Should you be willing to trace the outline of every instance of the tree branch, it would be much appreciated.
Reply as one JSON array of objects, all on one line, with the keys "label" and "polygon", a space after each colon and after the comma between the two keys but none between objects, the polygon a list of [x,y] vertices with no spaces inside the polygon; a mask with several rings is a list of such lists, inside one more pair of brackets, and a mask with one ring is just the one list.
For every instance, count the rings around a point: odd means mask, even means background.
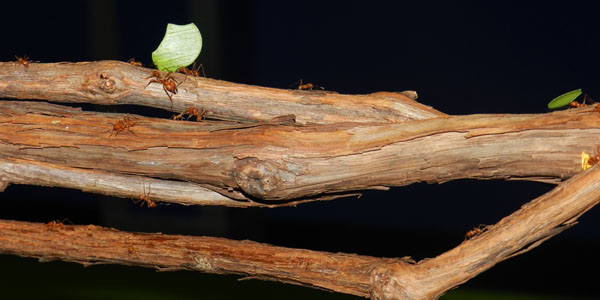
[{"label": "tree branch", "polygon": [[40,162],[17,159],[0,159],[0,182],[5,183],[0,186],[2,192],[10,184],[18,184],[48,186],[58,186],[66,188],[78,189],[87,192],[102,194],[119,197],[137,199],[141,196],[146,196],[153,201],[169,202],[185,205],[216,205],[234,207],[266,206],[259,203],[246,201],[237,201],[193,183],[158,179],[138,176],[126,175],[95,170],[90,170],[79,168],[74,168]]},{"label": "tree branch", "polygon": [[254,278],[267,279],[325,289],[375,299],[436,299],[448,290],[466,281],[501,261],[529,250],[554,235],[575,224],[578,217],[600,201],[600,170],[597,166],[566,181],[550,192],[525,205],[519,210],[492,226],[488,226],[482,233],[437,257],[411,264],[409,259],[389,259],[338,253],[331,253],[279,247],[247,241],[234,241],[217,238],[141,233],[128,233],[91,225],[86,226],[68,225],[57,223],[41,224],[13,221],[0,221],[0,252],[25,256],[37,257],[43,261],[58,259],[86,264],[112,263],[152,267],[162,270],[173,270],[184,269],[212,273],[240,274]]},{"label": "tree branch", "polygon": [[54,223],[45,224],[0,220],[0,252],[24,256],[37,257],[43,262],[57,259],[81,263],[85,265],[108,263],[153,267],[159,270],[193,270],[210,273],[223,274],[238,274],[255,278],[266,279],[342,292],[368,297],[370,272],[372,267],[391,260],[350,254],[330,253],[280,247],[248,241],[234,241],[220,238],[171,235],[156,233],[129,233],[93,225],[83,226]]},{"label": "tree branch", "polygon": [[594,152],[600,124],[600,114],[594,107],[537,115],[489,115],[447,116],[398,93],[378,93],[360,96],[254,87],[177,74],[180,89],[171,102],[159,83],[147,86],[150,70],[112,61],[88,63],[29,64],[0,63],[0,97],[106,104],[135,104],[182,111],[191,106],[208,111],[208,117],[230,121],[183,122],[132,115],[85,112],[72,108],[40,102],[0,101],[0,191],[12,183],[60,186],[125,197],[185,204],[222,205],[238,207],[292,205],[302,202],[338,197],[363,189],[405,185],[420,181],[439,182],[463,178],[540,180],[556,183],[572,175],[566,182],[448,252],[420,262],[291,249],[244,241],[174,235],[129,233],[90,225],[86,226],[0,221],[0,252],[48,259],[59,259],[87,264],[116,263],[154,267],[162,270],[188,269],[214,273],[231,273],[310,286],[377,299],[437,299],[441,294],[501,261],[527,251],[576,223],[576,219],[600,200],[600,168],[581,173],[581,151]]},{"label": "tree branch", "polygon": [[553,236],[576,224],[578,217],[600,202],[600,169],[596,166],[592,170],[577,175],[561,184],[551,191],[522,206],[519,210],[501,220],[495,225],[486,227],[482,233],[464,242],[457,247],[435,258],[424,260],[408,268],[411,272],[407,275],[407,268],[402,264],[384,267],[374,271],[372,279],[381,285],[375,284],[373,293],[376,299],[436,299],[451,288],[472,278],[503,260],[527,252]]},{"label": "tree branch", "polygon": [[[125,117],[120,114],[93,113],[40,102],[0,102],[0,156],[7,158],[36,161],[68,168],[91,169],[118,174],[138,175],[194,183],[237,201],[234,206],[252,200],[267,201],[270,205],[338,196],[363,189],[405,185],[420,181],[437,182],[466,178],[539,180],[556,182],[580,172],[580,151],[594,152],[600,121],[600,113],[590,108],[535,115],[474,115],[437,118],[400,124],[372,124],[346,123],[326,125],[283,125],[265,122],[249,126],[222,122],[185,122],[131,115],[135,125],[118,133],[112,128]],[[140,183],[139,179],[127,188],[139,195]],[[187,199],[181,204],[190,204]]]},{"label": "tree branch", "polygon": [[188,76],[181,74],[174,75],[176,80],[181,83],[178,87],[179,92],[173,96],[171,102],[160,84],[155,83],[147,85],[154,70],[134,66],[120,61],[100,61],[76,63],[31,63],[27,68],[16,62],[0,63],[0,98],[39,99],[71,103],[90,103],[103,105],[130,104],[146,106],[181,112],[190,107],[206,110],[208,117],[249,122],[266,121],[282,115],[294,114],[298,123],[305,124],[310,123],[323,124],[341,122],[398,122],[430,118],[445,115],[435,110],[418,103],[404,94],[383,92],[366,95],[343,95],[332,92],[314,91],[286,90],[237,84],[218,80]]}]

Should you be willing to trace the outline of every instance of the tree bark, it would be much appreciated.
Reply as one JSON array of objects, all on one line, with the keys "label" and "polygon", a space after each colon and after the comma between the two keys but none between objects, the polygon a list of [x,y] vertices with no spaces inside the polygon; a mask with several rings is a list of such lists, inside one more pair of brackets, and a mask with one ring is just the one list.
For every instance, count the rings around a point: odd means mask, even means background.
[{"label": "tree bark", "polygon": [[[416,182],[441,182],[465,178],[488,179],[513,179],[558,182],[580,171],[581,151],[593,152],[596,146],[595,137],[600,126],[600,114],[594,107],[539,115],[488,115],[450,116],[399,124],[343,123],[324,125],[290,125],[268,122],[246,125],[223,122],[186,122],[130,115],[135,125],[121,131],[112,130],[125,116],[121,114],[93,113],[46,103],[5,101],[0,103],[0,155],[6,159],[39,161],[62,168],[96,170],[125,175],[138,175],[192,183],[233,200],[232,206],[253,202],[271,205],[335,197],[365,189],[407,185]],[[142,186],[140,180],[127,182],[135,198]],[[162,195],[158,187],[148,187],[157,196]],[[3,181],[16,181],[5,175]],[[59,181],[52,184],[68,187]],[[181,204],[191,204],[187,199]]]},{"label": "tree bark", "polygon": [[266,121],[282,115],[295,114],[297,123],[304,124],[310,123],[323,124],[342,122],[397,122],[424,119],[444,115],[436,110],[418,103],[409,97],[416,97],[416,93],[397,93],[383,92],[366,95],[343,95],[332,92],[317,91],[287,90],[245,85],[206,78],[174,74],[175,80],[182,83],[178,85],[178,93],[173,96],[171,101],[159,83],[149,83],[153,70],[117,61],[101,61],[97,62],[64,63],[32,63],[27,67],[15,62],[0,63],[0,98],[37,99],[71,103],[88,103],[104,105],[130,104],[153,107],[180,112],[192,107],[205,110],[208,117],[249,122]]},{"label": "tree bark", "polygon": [[578,217],[600,201],[600,170],[597,166],[566,181],[550,192],[525,205],[519,210],[494,225],[484,228],[482,232],[451,250],[435,258],[412,262],[409,258],[393,259],[285,248],[247,241],[235,241],[218,238],[142,233],[128,233],[92,225],[85,226],[69,225],[53,222],[45,224],[0,220],[0,252],[24,256],[36,257],[43,261],[58,259],[85,264],[112,263],[152,267],[162,270],[178,270],[183,269],[222,274],[239,274],[253,278],[273,280],[377,299],[436,299],[448,290],[466,281],[503,260],[530,250],[555,235],[575,224]]},{"label": "tree bark", "polygon": [[171,101],[159,83],[148,84],[151,70],[119,62],[108,61],[89,63],[30,64],[0,63],[0,97],[103,104],[137,104],[183,112],[188,106],[206,110],[208,117],[222,121],[189,122],[130,115],[92,112],[43,102],[0,101],[0,191],[11,183],[59,186],[143,200],[150,206],[156,200],[183,204],[220,205],[237,207],[294,205],[306,201],[323,200],[355,194],[364,189],[383,189],[422,181],[438,183],[462,178],[535,180],[556,183],[573,176],[558,187],[451,250],[435,258],[416,262],[406,259],[389,259],[284,248],[245,241],[171,235],[131,233],[89,225],[40,224],[0,220],[0,252],[85,263],[119,263],[169,269],[188,269],[214,273],[231,273],[304,285],[376,299],[433,299],[503,260],[527,251],[576,223],[576,219],[600,200],[600,170],[596,167],[581,173],[581,151],[595,153],[600,124],[600,113],[595,106],[546,114],[446,116],[407,97],[410,93],[380,93],[358,96],[256,87],[182,75],[173,75],[181,85]]}]

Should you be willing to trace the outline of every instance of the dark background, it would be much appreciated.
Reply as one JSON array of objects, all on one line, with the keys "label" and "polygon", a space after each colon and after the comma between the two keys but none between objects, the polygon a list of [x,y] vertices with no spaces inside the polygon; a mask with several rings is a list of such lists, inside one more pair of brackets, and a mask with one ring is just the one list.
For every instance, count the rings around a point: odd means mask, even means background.
[{"label": "dark background", "polygon": [[[524,4],[507,0],[497,4],[475,2],[323,1],[96,1],[30,2],[3,3],[0,13],[1,36],[0,61],[10,61],[25,54],[40,62],[137,59],[149,65],[151,53],[162,39],[167,23],[184,24],[195,22],[203,36],[203,48],[198,61],[204,65],[208,77],[241,83],[289,89],[299,78],[340,93],[417,90],[421,102],[449,114],[498,113],[545,113],[548,101],[563,93],[580,87],[593,98],[600,96],[598,69],[599,27],[597,6],[546,2]],[[493,224],[530,200],[550,190],[553,186],[541,183],[463,180],[436,185],[416,184],[387,191],[365,192],[362,198],[305,204],[295,208],[241,209],[164,205],[154,209],[140,208],[127,199],[110,198],[63,189],[12,185],[1,195],[0,218],[44,222],[67,219],[74,224],[95,224],[126,230],[216,236],[257,241],[291,247],[389,257],[411,256],[416,259],[435,256],[463,242],[465,232],[480,224]],[[86,268],[66,262],[39,263],[32,259],[4,255],[0,257],[0,294],[21,298],[57,297],[85,299],[197,299],[249,298],[264,299],[350,299],[355,297],[260,281],[237,282],[237,276],[219,276],[188,272],[157,273],[150,269],[116,266],[97,266]],[[530,299],[573,299],[577,297],[595,298],[596,276],[585,275],[599,268],[599,211],[595,207],[581,218],[579,224],[528,253],[505,261],[458,288],[441,299],[502,299],[528,295]],[[118,110],[131,113],[148,113],[137,107]],[[167,112],[151,111],[156,115],[171,116]]]}]

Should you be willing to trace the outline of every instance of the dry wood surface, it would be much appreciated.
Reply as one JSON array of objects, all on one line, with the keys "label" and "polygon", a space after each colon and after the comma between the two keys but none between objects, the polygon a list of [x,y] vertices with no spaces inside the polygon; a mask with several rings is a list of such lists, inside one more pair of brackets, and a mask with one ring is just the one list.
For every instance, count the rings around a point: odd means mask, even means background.
[{"label": "dry wood surface", "polygon": [[[344,123],[321,125],[292,125],[267,122],[249,125],[219,121],[189,122],[130,115],[90,112],[42,102],[0,101],[0,155],[14,165],[18,162],[39,162],[50,168],[83,172],[90,169],[121,175],[137,175],[181,182],[218,193],[203,192],[207,197],[236,200],[212,202],[233,206],[286,204],[340,196],[361,190],[405,185],[421,181],[436,182],[467,178],[488,179],[514,179],[558,182],[580,172],[581,151],[594,152],[600,125],[600,114],[594,107],[546,114],[447,116],[398,124]],[[130,197],[135,197],[143,186],[142,179],[122,182],[130,187]],[[158,201],[169,197],[157,182],[151,191]],[[112,130],[125,117],[136,124],[122,131]],[[14,180],[6,172],[3,181],[24,183],[25,172]],[[68,181],[56,180],[42,184],[73,187]],[[123,196],[123,187],[106,193]],[[181,204],[194,204],[188,199],[183,199]],[[32,175],[29,184],[37,184]]]},{"label": "dry wood surface", "polygon": [[239,84],[206,78],[177,74],[173,75],[179,84],[177,94],[173,95],[172,102],[166,94],[161,84],[155,83],[149,84],[153,70],[117,61],[98,61],[100,62],[62,63],[32,63],[27,67],[15,62],[0,62],[0,98],[37,99],[71,103],[87,103],[103,105],[116,105],[129,104],[159,108],[183,113],[189,107],[201,108],[208,112],[208,117],[250,122],[265,121],[284,115],[295,114],[297,122],[302,124],[311,123],[324,124],[342,122],[393,122],[432,118],[443,114],[429,107],[418,103],[405,95],[413,96],[415,93],[396,93],[384,92],[367,95],[343,95],[332,92],[277,89]]},{"label": "dry wood surface", "polygon": [[544,114],[449,116],[416,102],[411,93],[377,93],[366,95],[345,95],[322,91],[284,90],[244,85],[180,74],[173,75],[180,84],[171,101],[159,83],[148,84],[152,70],[114,61],[22,65],[15,62],[0,63],[0,98],[47,100],[64,103],[131,104],[160,108],[178,113],[192,107],[203,111],[208,119],[201,122],[148,117],[136,114],[103,113],[38,101],[0,101],[0,191],[12,183],[67,187],[103,194],[142,199],[148,202],[165,201],[182,204],[219,205],[237,207],[295,205],[303,202],[355,195],[364,189],[383,189],[420,182],[438,183],[465,178],[545,181],[560,185],[499,222],[438,257],[417,262],[406,259],[392,259],[284,248],[251,242],[201,237],[132,233],[90,225],[41,224],[0,220],[0,252],[45,259],[58,259],[86,263],[117,263],[169,269],[188,269],[214,273],[230,273],[315,287],[376,299],[434,299],[499,262],[530,249],[576,223],[576,219],[600,200],[598,167],[581,172],[581,152],[595,153],[600,125],[600,112],[594,106]]},{"label": "dry wood surface", "polygon": [[377,299],[436,299],[450,289],[466,281],[503,260],[530,250],[542,242],[575,224],[578,217],[600,201],[600,170],[597,166],[564,182],[550,192],[525,205],[519,210],[451,250],[436,257],[415,262],[409,258],[393,259],[285,248],[248,241],[235,241],[218,238],[171,235],[156,233],[130,233],[92,225],[66,225],[54,222],[46,224],[0,220],[0,252],[38,258],[42,261],[59,259],[90,265],[100,263],[112,263],[152,267],[162,270],[193,270],[211,273],[228,274],[239,274],[253,278],[279,281]]}]

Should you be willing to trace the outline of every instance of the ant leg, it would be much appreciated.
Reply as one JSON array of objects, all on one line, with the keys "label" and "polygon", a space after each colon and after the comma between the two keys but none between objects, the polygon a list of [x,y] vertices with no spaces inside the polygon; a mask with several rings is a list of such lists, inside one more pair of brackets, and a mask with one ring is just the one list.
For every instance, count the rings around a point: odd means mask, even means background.
[{"label": "ant leg", "polygon": [[588,94],[584,93],[583,101],[582,101],[585,106],[586,100],[591,104],[593,103],[593,99],[591,97],[590,98]]},{"label": "ant leg", "polygon": [[206,77],[205,70],[203,66],[203,64],[200,64],[198,68],[198,70],[201,69],[202,71],[203,77]]},{"label": "ant leg", "polygon": [[173,110],[173,106],[174,104],[172,98],[172,94],[169,94],[169,92],[165,86],[163,84],[163,89],[169,98],[171,102],[171,110]]},{"label": "ant leg", "polygon": [[183,81],[179,82],[177,80],[176,81],[174,77],[171,77],[171,78],[174,82],[175,80],[176,86],[178,86],[186,81],[187,79],[188,74],[186,73],[184,74],[185,76]]},{"label": "ant leg", "polygon": [[137,134],[134,134],[136,133],[131,130],[130,129],[129,127],[125,128],[132,134],[137,137]]},{"label": "ant leg", "polygon": [[178,120],[183,118],[185,112],[183,112],[177,115],[173,115],[172,118],[174,120]]},{"label": "ant leg", "polygon": [[[159,80],[153,79],[149,81],[145,87],[145,89],[152,83],[161,83]],[[149,78],[153,77],[151,76],[152,77],[147,77]]]},{"label": "ant leg", "polygon": [[197,123],[198,122],[202,121],[205,113],[204,109],[202,109],[199,111],[196,110],[196,113],[194,114],[196,118]]},{"label": "ant leg", "polygon": [[179,83],[177,83],[177,87],[178,86],[183,83],[187,80],[187,74],[185,74],[184,80]]},{"label": "ant leg", "polygon": [[172,98],[172,94],[170,94],[168,89],[163,85],[163,89],[169,98],[171,102],[173,102]]},{"label": "ant leg", "polygon": [[151,192],[151,184],[149,184],[149,187],[148,192],[146,195],[145,188],[144,186],[144,197],[147,207],[150,208],[156,207],[156,203],[155,202],[151,200],[150,196]]},{"label": "ant leg", "polygon": [[142,189],[143,187],[142,195],[140,195],[140,207],[143,207],[146,202],[147,196],[145,188],[145,185],[143,181],[142,183]]}]

